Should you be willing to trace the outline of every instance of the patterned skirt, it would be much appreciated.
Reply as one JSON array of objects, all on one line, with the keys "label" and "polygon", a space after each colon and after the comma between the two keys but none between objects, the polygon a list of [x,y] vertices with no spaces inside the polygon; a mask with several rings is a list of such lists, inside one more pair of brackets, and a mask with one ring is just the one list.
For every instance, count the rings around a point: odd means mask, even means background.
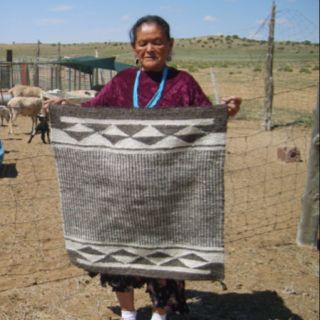
[{"label": "patterned skirt", "polygon": [[[171,312],[181,314],[187,314],[189,311],[186,301],[185,294],[185,281],[181,280],[165,279],[157,279],[133,276],[112,275],[104,274],[100,274],[100,279],[101,285],[105,287],[107,284],[111,286],[114,292],[125,292],[136,288],[140,288],[146,285],[146,291],[149,295],[153,305],[153,307],[164,308],[167,312]],[[98,275],[98,273],[89,273],[90,278]]]}]

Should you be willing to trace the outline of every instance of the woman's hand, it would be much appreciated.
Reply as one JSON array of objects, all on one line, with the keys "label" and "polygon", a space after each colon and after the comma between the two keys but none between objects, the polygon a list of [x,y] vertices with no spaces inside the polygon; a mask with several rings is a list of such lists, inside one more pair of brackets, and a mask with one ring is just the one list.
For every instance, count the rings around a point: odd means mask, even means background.
[{"label": "woman's hand", "polygon": [[239,97],[233,96],[229,96],[231,97],[225,97],[222,99],[222,103],[225,104],[226,104],[229,116],[233,116],[237,114],[240,109],[240,106],[242,102],[242,99]]},{"label": "woman's hand", "polygon": [[56,98],[51,98],[47,100],[45,100],[43,104],[43,108],[46,113],[49,111],[49,105],[54,104],[66,104],[66,100],[64,98],[58,97],[54,97]]}]

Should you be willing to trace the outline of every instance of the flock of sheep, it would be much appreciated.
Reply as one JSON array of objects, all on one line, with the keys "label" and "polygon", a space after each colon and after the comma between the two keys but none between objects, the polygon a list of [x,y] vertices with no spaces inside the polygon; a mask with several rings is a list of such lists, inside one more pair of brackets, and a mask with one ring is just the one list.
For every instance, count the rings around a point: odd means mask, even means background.
[{"label": "flock of sheep", "polygon": [[6,119],[9,125],[9,134],[13,134],[13,126],[18,116],[18,115],[29,116],[32,120],[32,128],[31,133],[35,134],[38,116],[45,113],[43,106],[44,100],[55,96],[72,97],[77,97],[81,100],[86,98],[88,99],[96,95],[97,91],[91,90],[80,90],[70,91],[66,94],[59,90],[45,91],[38,87],[33,86],[21,85],[19,84],[8,90],[5,95],[1,91],[0,98],[0,110],[1,126],[3,126]]},{"label": "flock of sheep", "polygon": [[30,116],[32,120],[32,130],[34,130],[36,125],[37,120],[37,115],[42,112],[43,98],[43,91],[41,88],[21,85],[17,85],[8,91],[8,94],[11,95],[11,99],[7,103],[7,105],[0,105],[1,118],[2,126],[5,118],[9,124],[9,133],[12,134],[13,132],[13,124],[15,123],[16,119],[19,114],[26,116]]}]

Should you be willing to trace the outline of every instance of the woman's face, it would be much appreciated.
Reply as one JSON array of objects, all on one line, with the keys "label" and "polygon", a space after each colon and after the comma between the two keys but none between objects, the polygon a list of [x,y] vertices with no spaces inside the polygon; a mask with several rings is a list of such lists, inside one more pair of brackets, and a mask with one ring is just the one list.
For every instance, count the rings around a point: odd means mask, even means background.
[{"label": "woman's face", "polygon": [[161,71],[166,63],[168,57],[171,53],[172,48],[173,44],[173,40],[167,38],[162,28],[155,23],[143,23],[138,29],[136,33],[136,40],[134,44],[133,49],[137,58],[138,58],[143,71]]}]

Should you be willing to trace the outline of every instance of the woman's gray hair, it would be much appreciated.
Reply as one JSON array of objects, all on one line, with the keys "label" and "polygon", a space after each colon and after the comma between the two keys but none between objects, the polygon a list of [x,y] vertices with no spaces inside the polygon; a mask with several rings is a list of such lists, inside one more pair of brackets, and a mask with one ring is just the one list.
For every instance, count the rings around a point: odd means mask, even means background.
[{"label": "woman's gray hair", "polygon": [[145,23],[154,23],[161,27],[168,40],[171,40],[170,29],[170,27],[168,23],[162,17],[155,15],[146,15],[137,20],[135,24],[132,27],[129,33],[130,41],[132,46],[134,46],[136,41],[137,31],[140,26]]}]

